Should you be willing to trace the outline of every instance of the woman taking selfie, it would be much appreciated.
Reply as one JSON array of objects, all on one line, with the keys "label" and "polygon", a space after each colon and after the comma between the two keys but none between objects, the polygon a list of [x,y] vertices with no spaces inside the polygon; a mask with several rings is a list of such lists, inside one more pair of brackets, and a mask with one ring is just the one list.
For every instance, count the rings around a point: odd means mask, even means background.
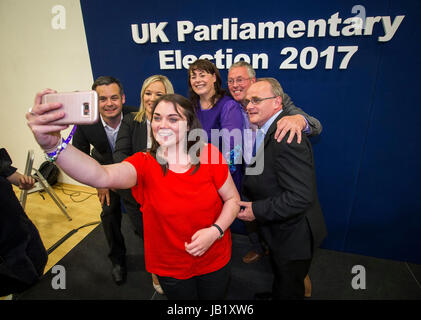
[{"label": "woman taking selfie", "polygon": [[166,95],[157,100],[152,111],[152,146],[148,153],[139,152],[120,163],[102,166],[93,159],[70,145],[64,147],[59,133],[68,127],[50,123],[64,116],[64,112],[59,110],[61,103],[41,104],[42,96],[53,91],[48,89],[37,94],[33,108],[26,116],[30,127],[38,143],[48,156],[54,154],[53,158],[63,171],[78,181],[94,187],[124,189],[132,188],[133,197],[141,204],[144,217],[145,264],[148,272],[157,274],[162,287],[168,299],[223,299],[228,283],[230,271],[231,241],[229,227],[239,212],[239,196],[223,157],[212,145],[187,139],[189,132],[201,127],[191,103],[181,95]]},{"label": "woman taking selfie", "polygon": [[[115,146],[115,150],[113,156],[115,162],[120,162],[137,152],[142,151],[146,152],[151,146],[152,142],[150,126],[151,126],[152,110],[154,104],[158,98],[166,94],[170,94],[174,93],[173,86],[167,77],[162,75],[152,75],[146,79],[143,83],[140,94],[140,106],[138,112],[130,113],[123,118],[118,134]],[[139,205],[133,197],[130,190],[120,191],[125,208],[131,212],[139,212],[142,216],[142,209],[139,210]],[[152,283],[154,288],[158,293],[163,294],[162,288],[156,275],[152,273]],[[143,239],[143,227],[141,224],[142,218],[134,222],[141,225],[137,225],[137,232]]]}]

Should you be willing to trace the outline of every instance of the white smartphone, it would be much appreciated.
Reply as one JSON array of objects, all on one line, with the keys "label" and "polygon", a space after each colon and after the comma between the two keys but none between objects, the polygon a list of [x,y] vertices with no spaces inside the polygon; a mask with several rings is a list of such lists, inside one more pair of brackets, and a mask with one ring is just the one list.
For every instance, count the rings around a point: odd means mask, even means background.
[{"label": "white smartphone", "polygon": [[65,116],[61,119],[57,120],[51,123],[63,125],[72,124],[92,124],[97,122],[99,118],[98,105],[98,97],[96,91],[80,91],[60,93],[47,94],[42,97],[42,103],[61,103],[62,107],[57,110],[62,110],[65,112]]}]

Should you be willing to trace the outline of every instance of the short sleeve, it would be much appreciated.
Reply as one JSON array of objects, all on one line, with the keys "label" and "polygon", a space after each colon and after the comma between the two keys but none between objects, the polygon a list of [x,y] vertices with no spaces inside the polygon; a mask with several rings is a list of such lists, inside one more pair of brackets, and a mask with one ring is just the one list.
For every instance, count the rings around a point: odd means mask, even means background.
[{"label": "short sleeve", "polygon": [[17,170],[15,167],[11,166],[12,162],[12,161],[9,155],[6,150],[7,149],[1,148],[0,151],[0,176],[2,176],[6,178],[13,174],[13,173],[17,171]]},{"label": "short sleeve", "polygon": [[226,180],[228,176],[229,170],[226,161],[219,150],[211,144],[207,144],[202,151],[202,155],[201,164],[205,163],[209,166],[210,170],[209,170],[214,184],[217,190],[222,187]]},{"label": "short sleeve", "polygon": [[137,184],[131,189],[132,193],[133,196],[138,203],[142,205],[143,203],[143,173],[145,170],[147,154],[146,154],[142,152],[138,152],[122,161],[126,161],[134,166],[136,170],[137,174]]}]

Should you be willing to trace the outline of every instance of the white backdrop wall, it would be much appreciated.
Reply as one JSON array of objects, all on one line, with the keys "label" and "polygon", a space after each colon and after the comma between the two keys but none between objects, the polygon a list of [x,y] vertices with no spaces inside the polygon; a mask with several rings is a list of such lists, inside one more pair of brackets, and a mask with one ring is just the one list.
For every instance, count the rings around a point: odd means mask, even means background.
[{"label": "white backdrop wall", "polygon": [[[23,172],[25,167],[27,151],[32,148],[35,152],[35,161],[34,165],[37,169],[44,160],[43,154],[34,139],[26,123],[25,114],[32,105],[36,92],[48,87],[60,91],[69,91],[89,89],[92,84],[93,80],[81,10],[79,0],[0,0],[0,37],[1,41],[0,60],[0,85],[1,91],[0,124],[0,147],[6,147],[13,161],[13,165]],[[57,12],[52,9],[60,4],[65,10],[64,20],[57,21]],[[61,172],[59,180],[67,183],[79,184]],[[65,25],[65,29],[55,29],[58,22],[61,26]],[[69,130],[62,135],[68,134]],[[52,21],[56,22],[55,26]]]}]

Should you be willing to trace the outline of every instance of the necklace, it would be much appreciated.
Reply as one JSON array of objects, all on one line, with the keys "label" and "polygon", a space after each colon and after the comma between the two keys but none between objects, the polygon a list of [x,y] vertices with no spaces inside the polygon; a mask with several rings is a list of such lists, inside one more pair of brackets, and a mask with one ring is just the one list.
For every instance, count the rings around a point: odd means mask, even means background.
[{"label": "necklace", "polygon": [[209,102],[209,103],[204,104],[201,102],[200,101],[201,109],[207,110],[212,108],[213,106],[213,104]]}]

